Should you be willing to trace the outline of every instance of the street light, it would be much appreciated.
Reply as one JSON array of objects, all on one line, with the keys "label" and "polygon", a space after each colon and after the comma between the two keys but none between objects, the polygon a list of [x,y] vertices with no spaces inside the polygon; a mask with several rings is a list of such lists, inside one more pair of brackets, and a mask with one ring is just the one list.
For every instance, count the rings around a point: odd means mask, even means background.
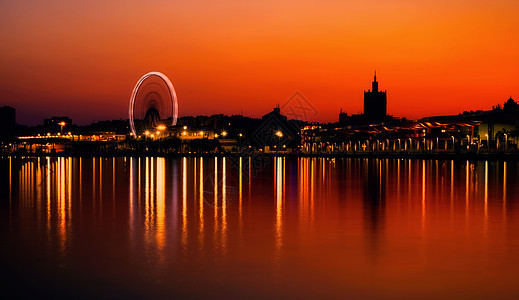
[{"label": "street light", "polygon": [[161,124],[157,126],[157,129],[156,134],[158,138],[160,138],[162,133],[162,131],[166,130],[168,128],[165,125]]},{"label": "street light", "polygon": [[[188,133],[184,130],[182,133],[181,144],[181,151],[183,154],[184,150],[184,141],[185,137],[187,134]],[[188,128],[186,127],[188,126],[184,126],[184,129]]]},{"label": "street light", "polygon": [[227,136],[227,132],[225,131],[223,131],[222,134],[223,137],[226,137]]},{"label": "street light", "polygon": [[[275,132],[275,134],[278,138],[278,143],[280,143],[280,141],[283,136],[283,134],[281,130],[279,130]],[[276,145],[274,145],[274,148],[276,148]]]},{"label": "street light", "polygon": [[61,133],[62,135],[63,131],[63,128],[66,124],[66,122],[62,121],[59,123],[57,124],[61,126],[60,134]]},{"label": "street light", "polygon": [[455,137],[454,136],[450,136],[452,137],[453,145],[453,150],[455,150]]}]

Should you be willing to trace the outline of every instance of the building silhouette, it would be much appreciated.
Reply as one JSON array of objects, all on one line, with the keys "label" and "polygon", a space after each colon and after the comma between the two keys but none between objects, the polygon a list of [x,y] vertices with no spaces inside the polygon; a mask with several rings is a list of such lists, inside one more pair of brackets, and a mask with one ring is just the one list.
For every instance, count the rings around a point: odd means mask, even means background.
[{"label": "building silhouette", "polygon": [[518,103],[514,101],[512,97],[510,95],[510,98],[504,103],[503,108],[504,111],[512,112],[516,112],[519,111],[519,107]]},{"label": "building silhouette", "polygon": [[286,150],[296,148],[300,143],[300,121],[294,120],[288,120],[287,116],[282,114],[278,104],[273,110],[262,117],[261,122],[252,135],[251,140],[253,146],[266,149],[264,151],[279,150]]},{"label": "building silhouette", "polygon": [[10,138],[10,137],[14,136],[16,125],[16,111],[14,108],[7,106],[3,106],[5,107],[0,107],[0,139]]},{"label": "building silhouette", "polygon": [[387,102],[386,91],[378,91],[378,84],[376,75],[375,71],[374,80],[372,83],[372,90],[364,91],[364,118],[369,121],[377,121],[385,119],[387,115]]}]

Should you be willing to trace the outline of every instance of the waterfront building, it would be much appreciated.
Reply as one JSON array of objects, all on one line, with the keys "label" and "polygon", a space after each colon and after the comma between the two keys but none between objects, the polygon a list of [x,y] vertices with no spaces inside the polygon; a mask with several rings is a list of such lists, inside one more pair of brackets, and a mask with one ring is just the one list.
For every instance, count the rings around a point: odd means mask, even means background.
[{"label": "waterfront building", "polygon": [[400,120],[388,118],[386,122],[375,124],[368,123],[356,125],[329,124],[325,126],[308,126],[302,129],[302,146],[303,152],[311,153],[320,152],[324,153],[335,152],[410,152],[430,153],[453,152],[459,153],[468,152],[503,151],[509,152],[518,150],[519,136],[519,106],[511,97],[503,106],[499,105],[488,111],[466,111],[457,115],[428,117],[414,121]]},{"label": "waterfront building", "polygon": [[250,140],[251,144],[259,149],[263,149],[265,152],[276,151],[290,151],[300,145],[300,121],[296,120],[289,120],[286,116],[282,114],[279,105],[273,109],[273,110],[262,117],[261,122],[254,132],[253,132]]}]

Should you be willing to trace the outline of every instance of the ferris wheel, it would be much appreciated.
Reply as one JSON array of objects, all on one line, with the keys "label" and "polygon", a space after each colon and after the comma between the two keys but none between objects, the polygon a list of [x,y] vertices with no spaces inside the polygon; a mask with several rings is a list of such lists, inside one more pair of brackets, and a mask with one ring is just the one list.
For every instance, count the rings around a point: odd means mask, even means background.
[{"label": "ferris wheel", "polygon": [[178,104],[175,90],[170,80],[163,74],[159,72],[149,72],[142,77],[137,83],[133,90],[130,101],[129,112],[129,116],[131,131],[134,137],[138,137],[143,134],[150,132],[154,132],[159,127],[163,128],[176,124],[178,116]]}]

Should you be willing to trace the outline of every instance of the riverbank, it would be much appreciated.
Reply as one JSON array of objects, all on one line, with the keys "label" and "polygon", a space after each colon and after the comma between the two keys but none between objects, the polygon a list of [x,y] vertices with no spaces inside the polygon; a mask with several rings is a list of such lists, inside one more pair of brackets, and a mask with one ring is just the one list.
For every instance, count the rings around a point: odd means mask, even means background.
[{"label": "riverbank", "polygon": [[340,152],[330,153],[295,153],[275,152],[265,153],[261,152],[223,153],[168,153],[146,152],[124,151],[110,151],[103,153],[74,153],[70,152],[48,153],[1,153],[1,157],[169,157],[173,158],[190,157],[262,157],[266,158],[271,157],[287,157],[296,158],[300,157],[321,158],[367,158],[390,159],[427,159],[450,160],[513,161],[519,160],[519,152],[486,152],[474,153],[476,152],[458,153],[445,152],[437,153],[407,152],[370,152],[344,153]]}]

